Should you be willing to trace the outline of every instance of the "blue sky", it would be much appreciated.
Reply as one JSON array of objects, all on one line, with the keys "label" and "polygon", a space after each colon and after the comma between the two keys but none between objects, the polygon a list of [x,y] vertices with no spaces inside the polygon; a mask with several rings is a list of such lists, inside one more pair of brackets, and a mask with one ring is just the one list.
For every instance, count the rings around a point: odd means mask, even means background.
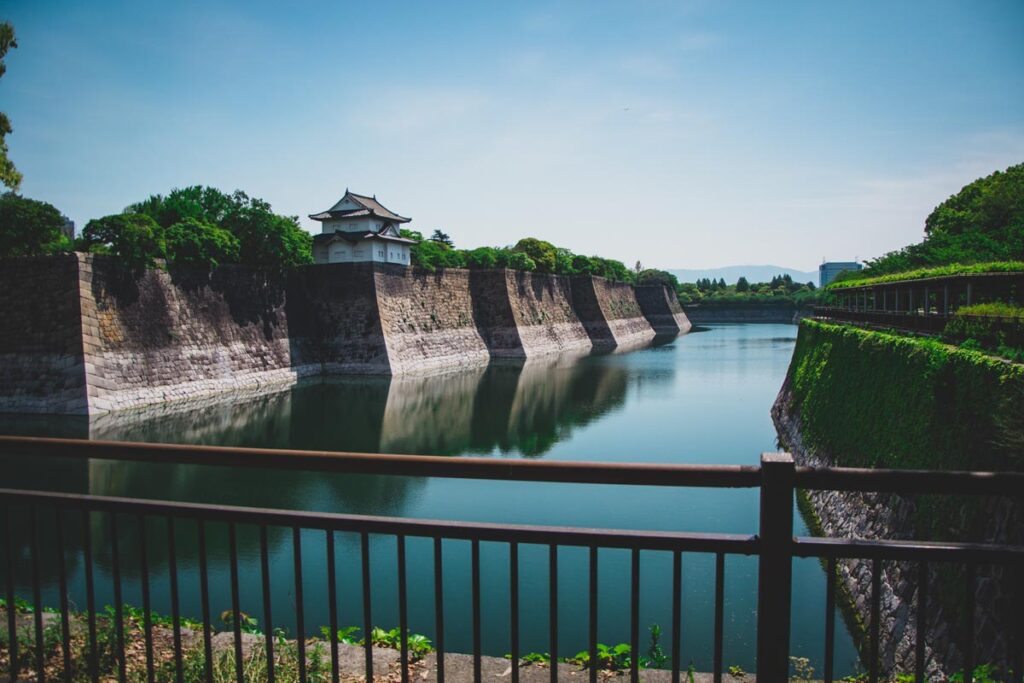
[{"label": "blue sky", "polygon": [[79,224],[180,185],[206,184],[261,196],[282,213],[302,216],[326,209],[348,188],[376,196],[425,232],[441,226],[462,247],[509,244],[524,236],[539,236],[567,248],[654,267],[704,267],[765,262],[811,270],[823,259],[869,258],[920,239],[929,209],[976,177],[1024,160],[1024,2],[466,2],[302,2],[73,2],[0,2],[0,17],[14,22],[20,47],[7,55],[8,72],[0,81],[0,105],[16,129],[8,138],[11,156],[25,176],[22,194],[52,202]]}]

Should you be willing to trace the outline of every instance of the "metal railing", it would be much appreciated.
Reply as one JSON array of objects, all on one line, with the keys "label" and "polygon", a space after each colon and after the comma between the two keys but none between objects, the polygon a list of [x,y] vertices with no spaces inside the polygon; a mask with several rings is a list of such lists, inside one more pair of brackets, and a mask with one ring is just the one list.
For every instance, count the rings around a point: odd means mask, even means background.
[{"label": "metal railing", "polygon": [[868,309],[850,309],[839,307],[826,307],[822,306],[813,308],[815,317],[847,322],[858,323],[882,327],[899,329],[930,334],[941,334],[952,317],[939,311],[932,311],[928,313],[908,311],[891,311]]},{"label": "metal railing", "polygon": [[[794,494],[797,489],[892,493],[1021,496],[1024,474],[811,468],[796,467],[788,454],[763,454],[760,467],[593,463],[337,453],[70,440],[0,436],[0,454],[46,458],[102,459],[241,467],[539,482],[760,489],[760,527],[757,535],[618,530],[439,521],[161,501],[0,488],[0,507],[5,513],[6,588],[10,676],[15,680],[20,670],[16,624],[11,515],[16,508],[28,512],[37,671],[44,670],[37,511],[55,509],[57,547],[64,558],[64,534],[70,514],[77,513],[82,524],[90,676],[97,681],[97,624],[91,537],[93,515],[104,515],[110,531],[118,678],[127,680],[118,524],[129,518],[139,521],[138,544],[147,681],[155,680],[147,548],[159,541],[150,533],[155,519],[164,523],[173,632],[174,677],[184,680],[175,525],[185,519],[196,525],[202,617],[203,668],[206,680],[213,680],[213,651],[205,525],[224,522],[228,530],[234,665],[238,683],[243,681],[242,616],[239,591],[238,527],[243,524],[258,529],[267,680],[275,680],[275,643],[267,530],[280,527],[291,532],[295,583],[295,622],[300,644],[305,636],[302,531],[324,532],[332,681],[339,681],[338,620],[334,550],[335,532],[349,532],[359,536],[366,681],[373,680],[371,534],[396,538],[401,681],[410,680],[410,660],[406,540],[420,537],[432,542],[437,681],[445,681],[445,626],[442,540],[453,539],[470,542],[473,679],[482,679],[480,542],[508,544],[511,682],[520,681],[520,544],[547,546],[549,579],[548,620],[551,682],[558,681],[558,548],[571,545],[588,549],[588,661],[598,662],[598,554],[601,549],[627,549],[630,553],[630,680],[639,680],[639,638],[640,552],[660,551],[672,554],[671,680],[677,683],[681,676],[681,553],[707,553],[715,556],[714,679],[722,681],[724,565],[726,555],[758,556],[757,625],[758,681],[784,681],[788,678],[793,558],[820,558],[828,569],[824,620],[826,682],[834,679],[836,565],[841,558],[859,558],[873,563],[867,661],[869,681],[880,680],[881,562],[917,562],[921,588],[917,606],[916,681],[925,681],[926,594],[931,563],[958,563],[966,565],[965,680],[970,682],[974,665],[974,583],[979,565],[1007,566],[1024,588],[1024,548],[992,544],[793,537]],[[1019,590],[1009,656],[1013,682],[1021,683],[1024,670],[1024,590]],[[69,679],[72,671],[67,576],[60,560],[59,577],[63,673]],[[306,650],[297,646],[299,680],[307,680]],[[589,681],[598,681],[598,666],[589,666]]]}]

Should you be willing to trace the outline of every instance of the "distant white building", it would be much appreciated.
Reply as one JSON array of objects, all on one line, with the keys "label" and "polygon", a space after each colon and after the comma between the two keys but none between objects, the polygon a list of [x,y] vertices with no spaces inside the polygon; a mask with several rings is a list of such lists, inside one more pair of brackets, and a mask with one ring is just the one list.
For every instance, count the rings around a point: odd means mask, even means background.
[{"label": "distant white building", "polygon": [[824,262],[819,267],[819,286],[824,287],[834,281],[839,274],[846,271],[854,271],[861,270],[863,266],[857,262]]},{"label": "distant white building", "polygon": [[399,236],[399,226],[412,220],[391,212],[373,197],[360,195],[346,190],[345,194],[334,206],[323,212],[308,216],[322,224],[322,233],[314,236],[313,254],[315,263],[376,262],[410,265],[410,247],[416,241]]}]

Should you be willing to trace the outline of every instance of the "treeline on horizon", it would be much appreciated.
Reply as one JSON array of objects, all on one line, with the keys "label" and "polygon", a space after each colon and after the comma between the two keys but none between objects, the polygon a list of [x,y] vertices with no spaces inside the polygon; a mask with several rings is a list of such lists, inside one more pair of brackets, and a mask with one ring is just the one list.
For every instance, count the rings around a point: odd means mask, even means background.
[{"label": "treeline on horizon", "polygon": [[789,306],[808,306],[814,303],[819,297],[818,287],[812,282],[798,283],[788,273],[773,277],[769,282],[750,283],[746,277],[740,277],[735,284],[729,285],[721,278],[717,280],[707,278],[699,279],[694,283],[680,283],[676,289],[681,303],[711,305],[747,304]]}]

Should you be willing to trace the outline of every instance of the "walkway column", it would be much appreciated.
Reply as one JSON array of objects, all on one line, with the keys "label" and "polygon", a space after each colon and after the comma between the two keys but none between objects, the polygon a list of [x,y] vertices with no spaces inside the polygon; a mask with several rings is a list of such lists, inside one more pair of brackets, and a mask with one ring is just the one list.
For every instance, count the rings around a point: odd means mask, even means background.
[{"label": "walkway column", "polygon": [[944,286],[944,297],[943,314],[948,317],[950,312],[950,288],[947,282]]},{"label": "walkway column", "polygon": [[759,556],[757,650],[756,670],[758,680],[771,683],[788,681],[792,582],[793,518],[795,466],[792,456],[787,453],[762,453],[761,460],[760,520],[758,539],[760,546]]}]

